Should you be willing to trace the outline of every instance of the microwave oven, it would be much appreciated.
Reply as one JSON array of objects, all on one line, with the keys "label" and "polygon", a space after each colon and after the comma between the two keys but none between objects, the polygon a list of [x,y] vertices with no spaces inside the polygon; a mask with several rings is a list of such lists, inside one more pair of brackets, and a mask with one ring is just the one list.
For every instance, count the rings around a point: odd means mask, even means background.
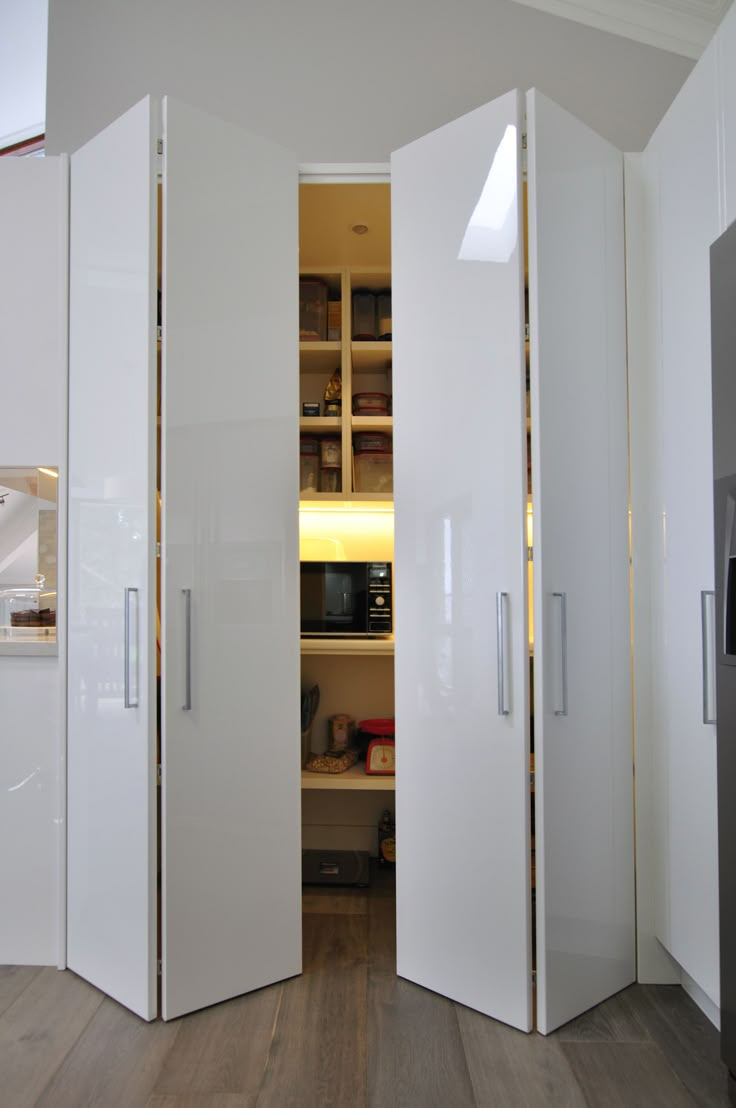
[{"label": "microwave oven", "polygon": [[301,561],[300,566],[301,634],[305,637],[347,637],[366,636],[377,637],[390,635],[393,629],[392,612],[392,566],[390,562],[331,562]]}]

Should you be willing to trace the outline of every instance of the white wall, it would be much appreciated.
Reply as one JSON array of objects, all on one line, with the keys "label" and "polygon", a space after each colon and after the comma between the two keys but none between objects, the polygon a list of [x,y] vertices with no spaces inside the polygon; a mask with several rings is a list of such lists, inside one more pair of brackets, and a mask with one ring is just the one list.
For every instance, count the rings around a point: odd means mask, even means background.
[{"label": "white wall", "polygon": [[0,0],[0,148],[33,136],[43,132],[45,116],[48,0]]},{"label": "white wall", "polygon": [[[4,158],[0,160],[0,238],[3,260],[0,270],[0,378],[4,415],[0,449],[0,466],[57,466],[59,470],[59,582],[65,579],[67,282],[68,160]],[[63,764],[65,727],[65,597],[62,583],[57,611],[58,656],[10,656],[0,652],[0,704],[3,710],[0,731],[0,881],[2,904],[0,915],[0,963],[56,964],[63,955],[63,905],[64,800],[60,768]]]},{"label": "white wall", "polygon": [[505,0],[341,0],[211,0],[133,0],[112,4],[91,0],[49,0],[47,147],[51,152],[71,152],[147,93],[168,93],[280,142],[305,162],[387,161],[391,151],[514,87],[537,87],[622,149],[641,150],[693,65],[685,59]]}]

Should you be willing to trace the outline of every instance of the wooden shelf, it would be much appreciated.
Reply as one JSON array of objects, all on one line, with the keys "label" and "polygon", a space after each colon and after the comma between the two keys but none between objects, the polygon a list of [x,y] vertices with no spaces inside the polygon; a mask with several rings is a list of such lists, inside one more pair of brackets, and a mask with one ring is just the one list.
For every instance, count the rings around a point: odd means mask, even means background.
[{"label": "wooden shelf", "polygon": [[368,431],[379,431],[393,433],[393,416],[368,416],[352,415],[351,428],[353,432]]},{"label": "wooden shelf", "polygon": [[347,499],[354,502],[378,502],[393,503],[393,493],[359,492],[354,492],[347,495]]},{"label": "wooden shelf", "polygon": [[387,791],[395,792],[395,777],[366,775],[364,763],[357,763],[341,774],[332,774],[316,773],[303,770],[301,777],[301,789],[334,790]]},{"label": "wooden shelf", "polygon": [[346,498],[346,494],[342,492],[330,493],[323,493],[317,492],[311,493],[300,490],[300,504],[307,502],[311,504],[322,502],[343,502]]},{"label": "wooden shelf", "polygon": [[330,374],[341,365],[342,347],[341,341],[319,342],[308,342],[299,342],[300,373],[306,373]]},{"label": "wooden shelf", "polygon": [[389,655],[394,655],[394,638],[371,639],[367,638],[326,638],[301,638],[301,654],[306,655],[370,656]]},{"label": "wooden shelf", "polygon": [[381,372],[387,368],[387,363],[392,359],[392,341],[352,341],[351,345],[352,363],[354,372]]},{"label": "wooden shelf", "polygon": [[307,417],[301,416],[299,423],[299,428],[301,433],[312,433],[335,432],[340,431],[342,424],[341,416],[333,416]]}]

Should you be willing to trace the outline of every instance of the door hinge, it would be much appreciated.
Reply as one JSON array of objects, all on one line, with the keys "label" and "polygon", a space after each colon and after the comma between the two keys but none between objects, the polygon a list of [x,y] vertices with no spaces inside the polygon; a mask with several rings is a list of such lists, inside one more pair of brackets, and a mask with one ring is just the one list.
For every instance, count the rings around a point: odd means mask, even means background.
[{"label": "door hinge", "polygon": [[161,156],[163,155],[164,147],[164,142],[162,138],[157,139],[157,154]]},{"label": "door hinge", "polygon": [[162,768],[159,763],[156,768],[157,785],[161,787],[162,779]]},{"label": "door hinge", "polygon": [[533,546],[529,545],[527,548],[527,558],[528,562],[533,562]]},{"label": "door hinge", "polygon": [[161,559],[161,543],[157,541],[156,543],[155,550],[155,555],[157,559]]},{"label": "door hinge", "polygon": [[536,970],[532,970],[532,987],[536,989],[537,981],[537,972]]},{"label": "door hinge", "polygon": [[157,342],[161,342],[162,340],[162,327],[161,325],[157,325]]},{"label": "door hinge", "polygon": [[530,774],[530,788],[533,792],[535,788],[535,771],[531,769]]},{"label": "door hinge", "polygon": [[162,960],[158,958],[157,963],[157,976],[162,976]]},{"label": "door hinge", "polygon": [[524,152],[527,148],[527,133],[523,132],[521,136],[521,147]]}]

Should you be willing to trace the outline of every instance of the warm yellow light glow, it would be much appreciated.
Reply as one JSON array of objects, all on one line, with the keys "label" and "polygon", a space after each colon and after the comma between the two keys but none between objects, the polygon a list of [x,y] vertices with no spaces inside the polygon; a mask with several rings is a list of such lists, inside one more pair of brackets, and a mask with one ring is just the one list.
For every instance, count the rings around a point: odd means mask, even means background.
[{"label": "warm yellow light glow", "polygon": [[320,514],[325,513],[348,514],[379,513],[393,515],[394,511],[393,501],[353,501],[345,500],[325,501],[321,500],[317,501],[301,500],[299,506],[299,513],[315,513]]},{"label": "warm yellow light glow", "polygon": [[301,507],[299,515],[300,560],[393,561],[394,539],[394,515],[391,505],[377,503],[376,507],[354,504],[352,510],[346,511],[343,505],[325,505]]},{"label": "warm yellow light glow", "polygon": [[58,470],[45,467],[37,467],[38,472],[43,473],[49,476],[54,478],[58,478]]}]

